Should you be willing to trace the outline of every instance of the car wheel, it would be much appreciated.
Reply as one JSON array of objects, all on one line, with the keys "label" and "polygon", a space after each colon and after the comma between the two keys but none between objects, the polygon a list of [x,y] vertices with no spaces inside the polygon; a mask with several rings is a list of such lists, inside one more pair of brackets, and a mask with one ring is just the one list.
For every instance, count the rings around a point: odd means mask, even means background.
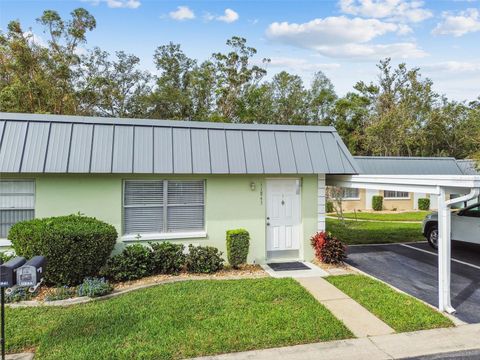
[{"label": "car wheel", "polygon": [[427,235],[427,239],[430,246],[435,249],[438,249],[438,225],[432,225],[429,229]]}]

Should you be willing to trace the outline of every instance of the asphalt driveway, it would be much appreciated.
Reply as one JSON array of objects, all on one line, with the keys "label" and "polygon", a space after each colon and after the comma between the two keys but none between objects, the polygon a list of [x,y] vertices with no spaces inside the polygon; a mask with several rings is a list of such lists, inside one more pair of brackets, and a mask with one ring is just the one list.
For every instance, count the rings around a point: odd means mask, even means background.
[{"label": "asphalt driveway", "polygon": [[[435,306],[438,305],[438,262],[436,252],[426,243],[411,243],[407,244],[361,245],[349,245],[347,263],[402,290]],[[457,311],[456,316],[467,323],[475,323],[480,322],[480,246],[454,242],[452,248],[451,280],[452,304]]]}]

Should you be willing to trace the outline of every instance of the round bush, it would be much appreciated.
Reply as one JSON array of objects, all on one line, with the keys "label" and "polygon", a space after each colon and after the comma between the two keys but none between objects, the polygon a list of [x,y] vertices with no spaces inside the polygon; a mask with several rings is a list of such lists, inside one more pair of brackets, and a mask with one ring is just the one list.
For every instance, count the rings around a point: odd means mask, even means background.
[{"label": "round bush", "polygon": [[44,277],[47,284],[64,285],[76,285],[80,283],[87,277],[96,276],[111,254],[117,239],[117,231],[113,226],[91,217],[76,215],[65,216],[37,219],[17,223],[9,230],[9,237],[17,255],[26,257],[27,259],[37,255],[45,256],[47,262]]},{"label": "round bush", "polygon": [[139,244],[135,244],[125,247],[121,253],[117,254],[109,259],[104,267],[100,271],[101,275],[106,277],[114,281],[119,281],[134,280],[148,276],[153,275],[152,252],[152,248]]}]

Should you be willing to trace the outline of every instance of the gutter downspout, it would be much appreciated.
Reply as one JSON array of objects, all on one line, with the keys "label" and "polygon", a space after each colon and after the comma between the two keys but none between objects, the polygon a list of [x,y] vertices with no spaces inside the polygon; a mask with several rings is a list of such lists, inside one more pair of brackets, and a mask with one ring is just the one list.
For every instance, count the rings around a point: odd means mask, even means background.
[{"label": "gutter downspout", "polygon": [[438,209],[439,231],[438,254],[439,288],[439,310],[452,314],[456,310],[452,307],[451,302],[450,290],[451,286],[451,215],[450,206],[457,203],[468,201],[480,195],[480,188],[473,188],[470,193],[461,197],[449,200],[446,200],[446,192],[445,188],[439,188],[439,200]]}]

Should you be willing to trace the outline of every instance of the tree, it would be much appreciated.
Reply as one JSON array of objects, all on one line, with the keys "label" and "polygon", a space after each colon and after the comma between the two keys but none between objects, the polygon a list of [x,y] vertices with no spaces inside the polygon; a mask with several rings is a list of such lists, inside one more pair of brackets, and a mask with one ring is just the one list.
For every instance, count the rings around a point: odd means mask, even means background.
[{"label": "tree", "polygon": [[147,98],[151,91],[149,84],[151,77],[149,73],[138,68],[140,58],[122,51],[116,52],[116,60],[110,60],[110,55],[98,48],[96,48],[88,54],[82,57],[82,66],[79,71],[79,81],[77,85],[80,107],[79,111],[84,114],[91,115],[118,117],[147,117],[148,109]]},{"label": "tree", "polygon": [[333,85],[328,77],[323,72],[319,71],[314,74],[314,78],[309,91],[309,111],[310,123],[315,124],[321,124],[319,123],[327,124],[333,122],[333,114],[332,114],[337,98]]},{"label": "tree", "polygon": [[186,56],[178,44],[169,43],[169,44],[158,47],[155,52],[154,59],[157,68],[161,73],[156,79],[156,89],[152,95],[152,104],[153,108],[152,115],[154,117],[170,119],[190,119],[193,114],[193,105],[189,90],[192,82],[192,74],[196,65],[196,61]]},{"label": "tree", "polygon": [[249,60],[258,52],[255,48],[246,46],[246,38],[234,36],[225,43],[233,50],[227,54],[219,53],[214,53],[212,56],[216,69],[216,78],[217,82],[216,86],[217,106],[219,115],[223,121],[234,122],[239,122],[238,109],[239,100],[244,96],[249,88],[253,84],[257,84],[266,73],[266,70],[256,65],[250,65]]},{"label": "tree", "polygon": [[280,124],[305,124],[308,122],[307,107],[307,92],[304,87],[302,79],[297,75],[292,75],[284,71],[282,71],[274,76],[272,83],[274,118],[274,122]]}]

